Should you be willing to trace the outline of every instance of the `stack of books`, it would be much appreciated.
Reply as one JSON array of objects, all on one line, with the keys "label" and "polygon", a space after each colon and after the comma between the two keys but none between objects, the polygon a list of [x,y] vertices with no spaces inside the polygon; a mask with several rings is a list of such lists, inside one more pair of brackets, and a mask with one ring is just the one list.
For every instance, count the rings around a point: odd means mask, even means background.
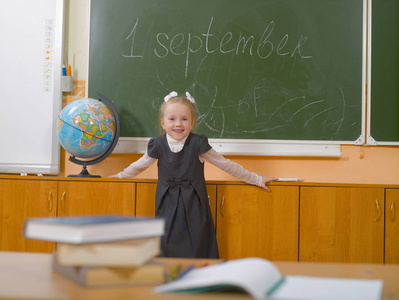
[{"label": "stack of books", "polygon": [[82,285],[89,287],[99,287],[129,284],[158,284],[164,282],[164,265],[151,260],[160,254],[160,240],[164,232],[165,220],[161,218],[146,218],[111,215],[101,215],[97,216],[84,216],[49,218],[27,218],[24,227],[24,234],[26,238],[57,242],[56,250],[53,254],[53,270]]}]

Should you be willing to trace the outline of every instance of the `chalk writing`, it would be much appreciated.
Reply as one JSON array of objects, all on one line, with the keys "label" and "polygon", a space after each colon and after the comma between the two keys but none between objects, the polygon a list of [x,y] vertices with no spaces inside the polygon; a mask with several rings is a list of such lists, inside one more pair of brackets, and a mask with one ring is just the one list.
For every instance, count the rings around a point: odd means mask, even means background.
[{"label": "chalk writing", "polygon": [[[332,126],[337,129],[334,130],[337,135],[345,119],[345,97],[341,88],[343,106],[333,105],[322,110],[316,113],[310,107],[325,103],[326,102],[323,100],[312,101],[296,109],[288,109],[285,117],[282,113],[283,108],[293,102],[306,100],[306,96],[296,97],[288,100],[282,103],[271,111],[268,117],[263,119],[262,122],[263,126],[254,130],[243,130],[242,126],[238,126],[236,122],[235,123],[236,130],[226,130],[225,110],[229,108],[225,106],[217,106],[213,103],[203,111],[201,107],[198,108],[200,117],[198,122],[204,124],[207,128],[213,132],[218,133],[222,138],[224,134],[250,133],[269,132],[288,126],[298,114],[303,113],[308,115],[309,117],[302,118],[301,123],[303,128],[310,126],[312,121],[318,117],[322,117],[322,125],[324,129]],[[246,114],[251,106],[247,103],[243,103],[242,98],[236,106],[237,114]],[[329,111],[337,108],[340,108],[341,112],[338,116],[334,116],[335,121],[329,121]],[[276,118],[280,120],[278,125],[273,125]],[[214,118],[216,118],[221,126],[217,125]],[[355,126],[354,122],[351,126]]]},{"label": "chalk writing", "polygon": [[[307,41],[307,37],[302,35],[297,42],[293,49],[287,49],[287,43],[289,39],[289,34],[284,34],[276,45],[270,40],[276,25],[274,21],[270,21],[266,26],[260,38],[253,35],[244,36],[240,33],[236,34],[230,31],[223,34],[219,38],[213,31],[214,18],[211,17],[206,33],[196,35],[190,32],[186,34],[181,33],[171,34],[164,32],[155,33],[149,32],[150,35],[154,34],[157,43],[152,52],[160,59],[166,58],[170,55],[185,57],[185,64],[184,69],[186,78],[190,62],[190,56],[203,50],[205,55],[212,54],[228,54],[233,53],[236,55],[245,55],[256,56],[262,60],[269,58],[274,53],[279,56],[284,56],[288,55],[292,57],[296,55],[302,59],[308,59],[313,57],[302,53],[302,47]],[[136,34],[139,29],[139,18],[137,18],[132,29],[126,39],[126,41],[130,40],[130,54],[122,54],[123,57],[130,58],[138,58],[142,59],[144,55],[144,49],[136,49]],[[151,40],[152,36],[147,36],[147,40]]]}]

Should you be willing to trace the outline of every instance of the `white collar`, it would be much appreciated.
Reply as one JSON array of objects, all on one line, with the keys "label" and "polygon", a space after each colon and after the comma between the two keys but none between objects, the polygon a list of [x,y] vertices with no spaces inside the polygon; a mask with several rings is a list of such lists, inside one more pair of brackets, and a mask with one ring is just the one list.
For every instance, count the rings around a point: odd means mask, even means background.
[{"label": "white collar", "polygon": [[166,134],[168,144],[172,152],[176,153],[181,151],[183,148],[186,140],[188,136],[188,134],[184,139],[180,140],[177,140],[170,136],[171,135]]}]

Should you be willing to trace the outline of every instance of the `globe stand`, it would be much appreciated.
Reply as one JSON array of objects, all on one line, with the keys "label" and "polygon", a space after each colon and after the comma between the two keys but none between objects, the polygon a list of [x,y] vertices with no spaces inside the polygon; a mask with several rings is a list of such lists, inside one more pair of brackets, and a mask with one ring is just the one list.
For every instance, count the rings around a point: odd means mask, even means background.
[{"label": "globe stand", "polygon": [[103,102],[111,111],[114,117],[115,125],[115,133],[114,138],[111,144],[107,150],[100,156],[92,160],[85,161],[77,159],[75,156],[70,156],[69,161],[79,165],[83,166],[82,170],[79,174],[73,175],[69,175],[66,177],[72,177],[95,178],[101,178],[101,175],[92,175],[88,172],[87,167],[88,165],[92,165],[100,162],[110,155],[117,144],[119,137],[120,127],[120,123],[119,116],[117,112],[116,108],[110,100],[103,95],[99,94],[98,96],[98,100]]},{"label": "globe stand", "polygon": [[[69,175],[66,177],[77,177],[94,178],[101,178],[101,176],[99,175],[93,175],[89,173],[87,169],[86,164],[84,164],[82,169],[80,173],[75,175]],[[74,157],[71,156],[69,160],[73,162]]]}]

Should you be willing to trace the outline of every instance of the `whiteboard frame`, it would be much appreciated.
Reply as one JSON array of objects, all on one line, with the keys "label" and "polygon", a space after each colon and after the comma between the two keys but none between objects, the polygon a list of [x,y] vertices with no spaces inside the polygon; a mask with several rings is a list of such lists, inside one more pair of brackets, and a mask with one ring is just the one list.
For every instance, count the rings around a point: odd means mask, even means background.
[{"label": "whiteboard frame", "polygon": [[372,0],[369,0],[368,3],[368,33],[369,31],[367,48],[368,52],[367,63],[368,63],[367,86],[368,86],[367,93],[367,132],[366,145],[373,145],[371,146],[380,145],[399,145],[399,141],[377,141],[372,137],[371,132],[371,108],[372,104],[371,93],[372,88],[371,85],[371,78],[372,62],[371,58],[372,48],[372,38],[371,34],[372,30]]},{"label": "whiteboard frame", "polygon": [[[361,126],[361,131],[360,135],[356,140],[350,141],[332,141],[300,140],[278,140],[256,139],[209,139],[209,142],[214,149],[222,154],[229,155],[262,156],[289,156],[312,157],[342,157],[341,145],[365,145],[366,121],[366,90],[368,61],[367,56],[368,47],[367,40],[370,40],[370,33],[368,30],[368,0],[363,0],[363,11],[362,64],[362,96],[361,103],[362,107]],[[138,154],[145,153],[150,137],[120,137],[113,153],[124,154]],[[87,57],[86,94],[86,98],[89,90],[89,73],[90,39],[91,0],[89,0],[88,19],[88,48]]]},{"label": "whiteboard frame", "polygon": [[[52,107],[51,136],[47,136],[46,139],[50,140],[51,152],[49,162],[41,163],[23,161],[4,163],[5,162],[0,163],[0,173],[19,173],[22,175],[27,175],[28,173],[40,175],[44,174],[57,175],[60,173],[61,158],[60,153],[61,153],[60,146],[58,142],[57,131],[57,117],[62,107],[62,93],[61,89],[62,69],[64,38],[65,10],[65,0],[53,0],[50,2],[54,2],[55,12],[53,16],[54,22],[54,40],[52,52],[53,71],[52,74]],[[32,95],[32,99],[27,99],[31,101],[37,100],[37,95]],[[29,146],[25,149],[21,149],[21,151],[32,151]],[[35,5],[39,6],[46,4],[38,1]],[[44,76],[41,71],[38,76]],[[34,18],[34,12],[32,12],[32,18]],[[45,40],[43,35],[43,44],[44,45]],[[44,47],[43,48],[43,57],[44,55]],[[38,20],[45,22],[44,18],[43,20]],[[18,136],[15,138],[23,138]],[[24,5],[20,3],[19,5]]]}]

